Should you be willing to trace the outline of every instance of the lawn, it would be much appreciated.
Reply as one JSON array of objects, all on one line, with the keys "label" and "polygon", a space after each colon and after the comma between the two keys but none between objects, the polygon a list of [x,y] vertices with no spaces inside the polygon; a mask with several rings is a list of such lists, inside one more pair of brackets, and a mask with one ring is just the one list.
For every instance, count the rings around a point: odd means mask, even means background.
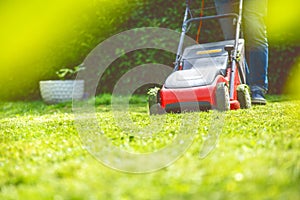
[{"label": "lawn", "polygon": [[[264,106],[254,106],[250,109],[244,110],[231,111],[224,113],[220,130],[219,140],[214,150],[206,157],[201,159],[199,155],[201,147],[211,128],[215,126],[214,112],[191,113],[149,117],[146,102],[143,97],[136,97],[130,105],[130,117],[137,128],[149,127],[152,123],[156,126],[160,125],[159,121],[163,121],[161,129],[151,137],[146,138],[138,137],[123,127],[118,127],[107,96],[103,96],[96,99],[96,111],[97,119],[106,137],[111,141],[114,146],[130,151],[144,153],[159,149],[170,144],[178,134],[178,129],[181,121],[192,115],[199,119],[196,124],[191,124],[186,128],[186,132],[193,132],[195,137],[191,146],[178,160],[162,169],[147,173],[134,174],[121,172],[105,166],[83,148],[82,139],[75,126],[71,102],[57,105],[46,105],[41,102],[0,102],[0,199],[117,199],[123,200],[164,199],[168,200],[185,199],[282,199],[300,199],[300,101],[281,96],[268,96],[268,104]],[[118,115],[122,116],[122,111],[118,111]]]}]

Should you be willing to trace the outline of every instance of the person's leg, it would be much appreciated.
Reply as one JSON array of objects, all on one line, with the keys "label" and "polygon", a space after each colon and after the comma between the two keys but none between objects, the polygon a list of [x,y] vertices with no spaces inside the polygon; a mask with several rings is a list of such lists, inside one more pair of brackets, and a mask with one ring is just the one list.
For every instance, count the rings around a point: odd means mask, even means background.
[{"label": "person's leg", "polygon": [[268,71],[268,45],[266,29],[265,21],[265,17],[267,13],[267,0],[245,0],[244,3],[243,16],[244,28],[244,32],[246,47],[246,58],[250,73],[248,76],[248,82],[250,86],[252,94],[252,103],[265,104],[266,102],[264,96],[268,89],[268,77],[267,79]]},{"label": "person's leg", "polygon": [[[252,94],[252,102],[255,103],[265,104],[266,102],[264,96],[268,89],[268,80],[267,76],[268,70],[268,45],[265,22],[265,17],[267,13],[267,0],[244,0],[243,11],[243,20],[244,34],[246,46],[246,58],[247,64],[249,68],[250,73],[247,73],[247,82],[250,86]],[[232,0],[214,0],[216,8],[218,14],[228,13],[233,11]],[[220,20],[222,30],[224,34],[225,39],[234,39],[234,28],[232,24],[232,20],[227,19]]]},{"label": "person's leg", "polygon": [[[234,38],[235,31],[233,25],[233,20],[231,19],[219,19],[221,27],[225,40],[235,39]],[[218,14],[232,13],[233,12],[233,8],[232,1],[230,0],[214,0],[215,5],[217,13]]]}]

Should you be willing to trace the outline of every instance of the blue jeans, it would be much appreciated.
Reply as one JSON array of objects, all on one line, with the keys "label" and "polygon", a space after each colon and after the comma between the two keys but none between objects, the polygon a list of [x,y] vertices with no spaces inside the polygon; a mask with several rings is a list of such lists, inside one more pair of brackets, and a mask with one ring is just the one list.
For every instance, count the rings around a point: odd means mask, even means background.
[{"label": "blue jeans", "polygon": [[[245,41],[246,60],[249,68],[249,73],[247,76],[247,82],[252,90],[256,90],[259,89],[265,92],[268,90],[268,43],[266,30],[265,19],[267,12],[267,0],[244,0],[243,11],[243,22],[242,24]],[[234,12],[233,6],[233,2],[237,2],[232,0],[214,0],[217,12],[219,14]],[[220,19],[220,22],[223,33],[226,40],[234,38],[235,30],[231,19]]]}]

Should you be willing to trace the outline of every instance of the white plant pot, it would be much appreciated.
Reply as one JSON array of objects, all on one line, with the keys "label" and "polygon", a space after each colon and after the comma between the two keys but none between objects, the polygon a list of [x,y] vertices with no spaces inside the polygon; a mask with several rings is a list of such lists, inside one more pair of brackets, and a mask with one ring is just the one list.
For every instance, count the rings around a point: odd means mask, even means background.
[{"label": "white plant pot", "polygon": [[83,98],[84,92],[84,80],[50,80],[46,81],[40,81],[39,86],[40,84],[40,90],[42,98],[46,103],[51,104],[59,103],[64,102],[70,101],[73,99],[79,99]]}]

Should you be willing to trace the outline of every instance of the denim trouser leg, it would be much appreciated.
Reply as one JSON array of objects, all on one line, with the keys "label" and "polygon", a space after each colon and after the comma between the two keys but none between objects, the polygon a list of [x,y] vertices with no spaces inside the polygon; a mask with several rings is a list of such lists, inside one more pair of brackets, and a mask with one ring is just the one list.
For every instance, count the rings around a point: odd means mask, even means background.
[{"label": "denim trouser leg", "polygon": [[[265,21],[265,17],[267,13],[267,0],[244,0],[243,11],[243,23],[244,33],[246,48],[246,58],[250,73],[249,73],[247,77],[247,81],[250,86],[252,90],[261,89],[267,92],[268,88],[268,81],[267,77],[268,65],[268,44],[266,30]],[[228,12],[232,12],[232,0],[214,0],[218,14],[220,14]],[[224,35],[225,39],[232,38],[230,31],[228,27],[230,24],[225,21],[219,21],[224,24],[221,25]]]},{"label": "denim trouser leg", "polygon": [[[233,20],[229,18],[227,19],[219,19],[219,20],[222,30],[225,40],[235,39],[234,38],[235,31],[233,25]],[[219,14],[232,13],[233,11],[233,7],[231,1],[232,0],[214,0],[215,5],[217,13]]]},{"label": "denim trouser leg", "polygon": [[244,5],[243,16],[244,28],[244,32],[246,47],[246,59],[249,67],[250,73],[248,78],[249,84],[252,89],[256,88],[260,88],[267,92],[268,88],[268,80],[267,76],[268,72],[268,45],[266,29],[265,21],[265,17],[267,13],[267,0],[245,0]]}]

